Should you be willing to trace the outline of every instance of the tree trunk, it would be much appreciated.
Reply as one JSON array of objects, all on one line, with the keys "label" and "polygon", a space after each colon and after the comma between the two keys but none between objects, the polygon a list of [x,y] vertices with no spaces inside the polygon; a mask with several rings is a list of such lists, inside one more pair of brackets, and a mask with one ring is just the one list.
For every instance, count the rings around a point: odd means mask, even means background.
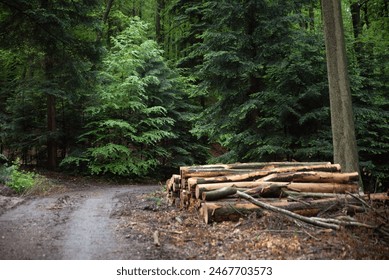
[{"label": "tree trunk", "polygon": [[361,16],[360,12],[361,8],[359,3],[357,2],[353,3],[350,6],[352,21],[354,36],[355,39],[359,39],[358,38],[361,32],[362,27],[361,22]]},{"label": "tree trunk", "polygon": [[155,25],[156,39],[156,40],[160,45],[163,41],[163,33],[162,16],[162,12],[164,9],[165,4],[165,0],[157,0],[156,3]]},{"label": "tree trunk", "polygon": [[56,168],[57,164],[57,142],[55,137],[54,134],[56,130],[56,101],[55,96],[51,95],[52,94],[47,94],[47,119],[48,137],[47,141],[48,161],[48,168],[52,170]]},{"label": "tree trunk", "polygon": [[309,7],[309,28],[312,32],[315,28],[315,16],[314,14],[315,6],[314,2],[312,2]]},{"label": "tree trunk", "polygon": [[[351,94],[347,69],[347,64],[343,25],[340,0],[327,0],[322,2],[322,8],[324,27],[329,87],[332,131],[334,155],[334,163],[340,164],[344,172],[354,172],[359,170],[359,165],[354,124],[354,119],[352,107]],[[362,181],[360,180],[360,188],[362,188]]]},{"label": "tree trunk", "polygon": [[105,24],[107,22],[109,14],[111,10],[113,3],[114,0],[108,0],[107,2],[105,11],[103,15],[103,23]]}]

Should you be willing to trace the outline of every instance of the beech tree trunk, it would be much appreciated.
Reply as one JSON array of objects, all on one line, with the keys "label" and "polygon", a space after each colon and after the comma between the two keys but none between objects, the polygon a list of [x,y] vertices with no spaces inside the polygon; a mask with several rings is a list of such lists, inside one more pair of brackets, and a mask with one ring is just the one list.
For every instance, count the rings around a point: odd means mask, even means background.
[{"label": "beech tree trunk", "polygon": [[[322,5],[326,51],[329,88],[330,105],[334,155],[334,163],[340,164],[344,172],[354,172],[359,170],[359,165],[354,124],[354,119],[352,107],[351,93],[347,69],[347,63],[344,34],[340,0],[328,0],[321,1]],[[360,188],[362,188],[361,179],[360,181]]]},{"label": "beech tree trunk", "polygon": [[57,142],[53,134],[55,133],[56,129],[56,103],[55,96],[48,94],[47,97],[47,128],[49,133],[48,134],[47,146],[48,158],[48,169],[52,170],[56,168],[57,164]]}]

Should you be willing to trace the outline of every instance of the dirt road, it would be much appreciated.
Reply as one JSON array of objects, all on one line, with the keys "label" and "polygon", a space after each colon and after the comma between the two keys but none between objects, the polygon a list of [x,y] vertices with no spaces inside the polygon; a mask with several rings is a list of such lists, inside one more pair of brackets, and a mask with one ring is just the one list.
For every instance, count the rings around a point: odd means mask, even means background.
[{"label": "dirt road", "polygon": [[[85,190],[68,191],[61,194],[52,195],[48,197],[37,197],[28,199],[24,202],[0,216],[0,259],[75,259],[79,260],[86,259],[146,259],[153,258],[153,253],[148,243],[142,241],[142,236],[128,228],[125,236],[120,230],[122,212],[133,202],[131,198],[144,193],[155,191],[159,186],[123,186],[121,187],[105,187],[89,188]],[[131,207],[136,208],[133,204]]]},{"label": "dirt road", "polygon": [[[161,260],[174,259],[309,259],[388,259],[389,255],[388,241],[370,229],[360,228],[345,228],[339,231],[333,231],[295,222],[283,216],[267,212],[259,216],[251,215],[237,222],[229,221],[207,225],[199,217],[197,211],[183,211],[164,202],[165,194],[159,186],[120,186],[86,181],[63,179],[64,188],[51,195],[30,197],[21,202],[19,197],[0,196],[0,259],[92,259],[117,260],[157,259]],[[354,216],[364,223],[372,223],[377,218],[373,211]],[[155,233],[159,234],[160,246],[155,246],[153,238]],[[386,213],[386,205],[381,205],[382,213]]]}]

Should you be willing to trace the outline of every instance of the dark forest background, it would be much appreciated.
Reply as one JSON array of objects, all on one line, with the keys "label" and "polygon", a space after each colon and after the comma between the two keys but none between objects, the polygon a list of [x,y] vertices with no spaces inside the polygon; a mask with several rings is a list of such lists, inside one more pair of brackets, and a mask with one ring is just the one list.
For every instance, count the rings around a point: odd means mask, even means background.
[{"label": "dark forest background", "polygon": [[[320,1],[302,0],[289,1],[269,0],[220,0],[214,1],[144,0],[0,0],[0,150],[2,163],[19,160],[23,165],[84,174],[116,176],[131,178],[167,178],[180,166],[211,162],[288,161],[332,161],[333,156],[325,49]],[[342,9],[360,165],[365,189],[372,192],[389,188],[389,0],[347,0],[342,2]]]}]

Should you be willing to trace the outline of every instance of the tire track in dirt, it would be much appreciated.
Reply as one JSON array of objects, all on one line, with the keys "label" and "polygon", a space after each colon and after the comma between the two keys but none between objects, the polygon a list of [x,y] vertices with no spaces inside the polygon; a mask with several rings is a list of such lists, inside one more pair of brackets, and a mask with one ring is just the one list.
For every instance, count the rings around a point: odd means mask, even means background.
[{"label": "tire track in dirt", "polygon": [[[120,201],[122,197],[131,197],[140,194],[155,191],[158,186],[142,186],[104,187],[99,186],[95,188],[91,187],[84,190],[71,191],[64,193],[42,198],[38,197],[29,199],[22,204],[6,212],[0,216],[0,259],[73,259],[77,260],[92,259],[143,259],[146,245],[135,238],[126,238],[116,230],[120,223],[120,215],[115,214],[121,205]],[[136,231],[129,235],[137,235]]]},{"label": "tire track in dirt", "polygon": [[111,189],[101,189],[91,192],[83,203],[71,214],[66,230],[66,234],[63,245],[63,259],[111,259],[115,257],[114,253],[118,251],[116,239],[114,235],[115,224],[115,220],[109,218],[113,207],[112,201],[115,194],[119,194],[121,190]]}]

